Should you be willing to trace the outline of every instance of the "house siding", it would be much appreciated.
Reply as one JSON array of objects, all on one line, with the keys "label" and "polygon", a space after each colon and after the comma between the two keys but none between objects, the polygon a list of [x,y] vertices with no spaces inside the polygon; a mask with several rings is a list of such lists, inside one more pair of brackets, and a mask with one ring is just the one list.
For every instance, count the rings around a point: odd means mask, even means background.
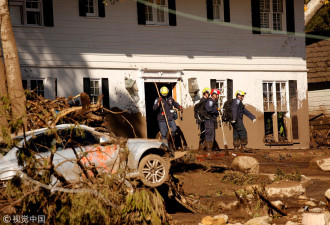
[{"label": "house siding", "polygon": [[[130,113],[136,114],[140,121],[140,137],[146,137],[145,119],[144,82],[143,74],[147,71],[158,71],[166,73],[178,73],[182,78],[181,92],[177,88],[177,100],[185,107],[185,115],[183,121],[177,122],[185,134],[189,146],[195,148],[198,144],[196,140],[198,133],[193,117],[193,109],[194,100],[190,97],[188,87],[188,79],[196,76],[200,90],[210,85],[210,79],[226,80],[233,79],[233,90],[242,89],[248,93],[244,101],[248,109],[255,113],[258,119],[256,125],[245,119],[249,135],[250,147],[257,148],[264,148],[262,80],[297,80],[298,88],[298,113],[300,142],[293,147],[302,148],[308,148],[308,141],[306,131],[308,127],[307,92],[307,79],[305,55],[305,41],[303,37],[280,35],[254,35],[250,27],[252,22],[250,1],[232,0],[230,8],[231,21],[228,25],[208,23],[206,17],[206,2],[195,0],[176,0],[176,11],[195,16],[191,18],[177,15],[177,26],[150,26],[138,25],[136,5],[135,1],[117,2],[113,5],[109,4],[105,9],[105,18],[95,18],[79,17],[78,1],[69,1],[59,0],[54,2],[54,27],[14,27],[14,32],[18,48],[23,77],[57,78],[58,96],[73,96],[83,91],[83,77],[96,78],[109,78],[110,108],[128,109]],[[296,33],[304,33],[303,1],[295,0],[295,11]],[[135,102],[125,88],[124,77],[136,80],[139,88],[139,101]],[[217,133],[217,140],[222,144],[222,135],[218,128]],[[243,29],[236,29],[235,24],[244,25]],[[230,140],[232,131],[227,130],[226,134]],[[168,79],[159,78],[159,81],[168,81]]]}]

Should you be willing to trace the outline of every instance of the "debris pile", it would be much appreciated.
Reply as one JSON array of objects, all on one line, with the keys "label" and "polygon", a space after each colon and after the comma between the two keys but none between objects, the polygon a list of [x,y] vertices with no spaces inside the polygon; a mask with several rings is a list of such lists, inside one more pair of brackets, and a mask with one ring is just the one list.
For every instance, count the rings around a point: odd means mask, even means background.
[{"label": "debris pile", "polygon": [[310,132],[310,146],[312,149],[325,148],[330,147],[330,130],[328,129],[311,129]]}]

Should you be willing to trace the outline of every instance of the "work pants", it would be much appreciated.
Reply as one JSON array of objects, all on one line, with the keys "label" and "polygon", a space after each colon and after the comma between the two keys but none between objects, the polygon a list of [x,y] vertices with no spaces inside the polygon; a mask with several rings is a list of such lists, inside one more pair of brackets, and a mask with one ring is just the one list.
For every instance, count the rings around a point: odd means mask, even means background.
[{"label": "work pants", "polygon": [[215,121],[211,120],[205,120],[205,140],[209,142],[214,142],[215,138]]},{"label": "work pants", "polygon": [[233,128],[233,136],[234,146],[236,141],[236,143],[240,143],[239,142],[242,144],[244,143],[246,146],[247,142],[247,132],[243,123],[243,121],[237,121],[236,123],[232,124]]},{"label": "work pants", "polygon": [[[167,136],[168,128],[166,122],[167,121],[158,121],[158,123],[160,131],[162,138],[162,140],[166,140],[166,144],[167,142]],[[174,120],[168,120],[169,126],[170,127],[172,136],[176,136],[175,135],[177,128],[177,127]]]}]

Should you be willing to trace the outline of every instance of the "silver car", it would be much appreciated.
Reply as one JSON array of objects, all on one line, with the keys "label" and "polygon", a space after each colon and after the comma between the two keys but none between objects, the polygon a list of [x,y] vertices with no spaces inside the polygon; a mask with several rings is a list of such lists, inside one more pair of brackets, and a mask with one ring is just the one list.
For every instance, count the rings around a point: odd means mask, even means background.
[{"label": "silver car", "polygon": [[[83,125],[76,126],[69,124],[56,125],[57,136],[47,128],[44,128],[32,131],[26,133],[26,143],[29,149],[35,152],[38,158],[47,160],[51,154],[51,149],[56,149],[53,160],[56,170],[62,174],[68,181],[76,181],[84,178],[80,169],[77,163],[77,156],[84,165],[89,166],[93,165],[100,172],[115,173],[122,168],[124,164],[129,171],[127,176],[140,178],[145,185],[152,187],[156,187],[162,184],[167,180],[170,167],[170,160],[177,158],[168,146],[159,140],[153,139],[128,139],[125,146],[121,146],[117,144],[110,144],[110,137],[104,134],[94,130],[96,129]],[[18,144],[0,159],[0,180],[4,181],[12,178],[22,167],[18,165],[17,152],[23,147],[24,141],[23,135],[16,137]],[[124,163],[121,157],[128,156]]]}]

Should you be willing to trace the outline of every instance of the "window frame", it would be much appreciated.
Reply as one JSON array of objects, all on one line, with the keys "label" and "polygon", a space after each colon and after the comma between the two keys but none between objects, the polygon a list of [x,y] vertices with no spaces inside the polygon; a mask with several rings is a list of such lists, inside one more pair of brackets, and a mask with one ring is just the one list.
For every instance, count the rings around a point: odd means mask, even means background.
[{"label": "window frame", "polygon": [[[273,85],[272,96],[272,101],[274,105],[274,110],[270,110],[269,97],[268,93],[267,95],[267,100],[269,101],[265,101],[268,103],[268,110],[265,110],[265,102],[263,98],[263,111],[266,112],[283,112],[287,113],[287,116],[289,116],[290,112],[289,85],[289,81],[273,80],[266,80],[262,82],[263,86],[265,84],[267,84],[267,93],[269,92],[268,88],[268,84],[272,84]],[[278,110],[277,99],[276,100],[277,95],[276,84],[282,84],[284,83],[285,85],[285,89],[286,97],[285,95],[286,106],[286,110],[283,110],[281,106],[281,110]],[[263,95],[264,97],[264,88],[262,88]],[[280,92],[281,94],[281,91]]]},{"label": "window frame", "polygon": [[[224,22],[224,0],[212,0],[212,4],[213,16],[213,20],[216,21],[220,22]],[[219,16],[219,18],[215,18],[216,13],[215,15],[216,10],[215,7],[216,6],[219,4],[214,4],[214,1],[218,1],[220,2],[219,7],[219,12],[218,10]]]},{"label": "window frame", "polygon": [[[275,0],[260,0],[259,6],[260,10],[260,20],[259,18],[260,24],[260,28],[261,34],[273,34],[277,32],[286,32],[287,28],[286,21],[286,0],[282,0],[282,7],[283,11],[281,14],[281,30],[274,30],[274,22],[273,15],[279,12],[274,12],[273,7],[273,1]],[[261,8],[261,1],[269,1],[268,23],[269,27],[267,28],[263,28],[262,26],[263,22],[263,18],[262,14],[268,12],[263,12]]]},{"label": "window frame", "polygon": [[[35,1],[27,0],[9,0],[8,5],[10,11],[11,6],[21,6],[20,12],[21,20],[21,24],[13,24],[13,26],[35,26],[37,27],[44,26],[43,9],[43,1],[41,0],[33,0]],[[39,12],[40,14],[40,24],[29,24],[27,20],[27,12]],[[27,2],[37,2],[39,5],[39,9],[27,8],[26,5]]]},{"label": "window frame", "polygon": [[[90,82],[90,95],[89,93],[91,103],[94,104],[98,103],[97,102],[98,96],[102,94],[102,83],[101,79],[92,79],[91,77]],[[93,93],[93,87],[94,89],[96,88],[91,85],[95,83],[93,82],[98,82],[99,85],[98,90],[99,88],[99,93],[97,94],[96,95],[94,91]]]},{"label": "window frame", "polygon": [[[228,98],[227,93],[228,93],[227,89],[228,91],[227,79],[222,80],[218,80],[217,78],[216,83],[216,88],[220,91],[219,100],[218,98],[219,108],[221,108],[222,109],[224,104],[227,100]],[[223,83],[222,89],[221,87],[221,83]],[[221,103],[221,96],[222,98],[223,96],[222,100],[223,99]]]},{"label": "window frame", "polygon": [[[145,24],[147,25],[164,26],[169,26],[168,6],[168,0],[163,0],[165,1],[165,5],[162,6],[164,10],[163,9],[164,15],[164,22],[158,22],[157,19],[157,13],[158,7],[153,7],[153,5],[157,3],[154,2],[158,0],[149,0],[147,4],[145,4]],[[151,7],[152,11],[152,16],[153,20],[151,21],[148,20],[149,16],[148,18],[147,11],[148,7]],[[150,2],[151,1],[153,2]],[[149,5],[150,4],[152,5]]]},{"label": "window frame", "polygon": [[[42,93],[44,93],[40,96],[45,97],[46,88],[45,87],[45,79],[43,78],[23,78],[22,81],[23,84],[24,80],[28,81],[27,82],[27,84],[26,89],[31,90],[32,90],[31,87],[31,81],[40,81],[41,79],[43,87]],[[39,92],[37,88],[35,93],[38,95],[40,94],[37,94],[41,91],[39,89]]]},{"label": "window frame", "polygon": [[90,6],[88,4],[89,4],[89,0],[87,0],[87,5],[86,13],[86,17],[99,17],[98,6],[98,1],[96,0],[91,0],[93,1],[93,5],[94,13],[88,13],[88,10]]}]

